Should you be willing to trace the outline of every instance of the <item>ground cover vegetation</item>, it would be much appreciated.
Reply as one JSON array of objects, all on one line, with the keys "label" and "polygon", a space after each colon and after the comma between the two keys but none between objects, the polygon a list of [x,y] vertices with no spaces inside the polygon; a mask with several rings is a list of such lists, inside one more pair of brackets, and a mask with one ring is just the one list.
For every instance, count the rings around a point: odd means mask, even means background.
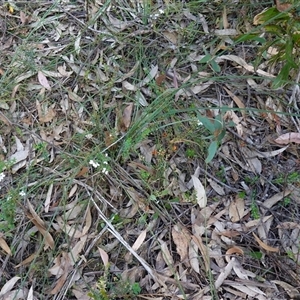
[{"label": "ground cover vegetation", "polygon": [[299,297],[300,229],[300,173],[299,69],[300,7],[296,0],[286,3],[266,1],[207,0],[177,1],[102,0],[84,1],[55,0],[51,1],[1,1],[0,10],[0,299],[159,299],[295,299]]}]

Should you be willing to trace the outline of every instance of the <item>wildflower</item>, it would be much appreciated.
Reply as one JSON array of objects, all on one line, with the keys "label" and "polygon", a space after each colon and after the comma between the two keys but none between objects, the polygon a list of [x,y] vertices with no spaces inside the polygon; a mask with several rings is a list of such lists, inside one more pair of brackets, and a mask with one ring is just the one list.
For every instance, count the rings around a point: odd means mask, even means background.
[{"label": "wildflower", "polygon": [[5,174],[3,172],[1,173],[0,174],[0,182],[5,178]]},{"label": "wildflower", "polygon": [[26,195],[25,191],[20,191],[19,194],[21,197],[27,196]]},{"label": "wildflower", "polygon": [[197,123],[198,126],[202,126],[204,124],[202,122],[198,120]]},{"label": "wildflower", "polygon": [[85,137],[90,140],[91,138],[92,140],[93,135],[94,134],[86,134]]},{"label": "wildflower", "polygon": [[100,166],[99,163],[96,162],[92,160],[90,160],[89,163],[91,165],[95,168],[99,167]]},{"label": "wildflower", "polygon": [[105,167],[102,169],[102,174],[103,172],[106,176],[108,173],[108,171]]}]

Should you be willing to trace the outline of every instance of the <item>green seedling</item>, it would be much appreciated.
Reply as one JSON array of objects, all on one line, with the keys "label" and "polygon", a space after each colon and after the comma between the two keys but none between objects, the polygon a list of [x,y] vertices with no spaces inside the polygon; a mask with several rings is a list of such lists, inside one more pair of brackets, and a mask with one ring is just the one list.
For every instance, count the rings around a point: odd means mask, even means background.
[{"label": "green seedling", "polygon": [[[212,134],[205,138],[210,140],[210,144],[208,150],[208,155],[205,161],[207,163],[211,162],[217,152],[219,146],[226,133],[226,127],[221,115],[217,115],[214,119],[198,114],[197,118],[198,118],[200,124],[201,124]],[[229,126],[230,126],[234,125],[230,123]]]}]

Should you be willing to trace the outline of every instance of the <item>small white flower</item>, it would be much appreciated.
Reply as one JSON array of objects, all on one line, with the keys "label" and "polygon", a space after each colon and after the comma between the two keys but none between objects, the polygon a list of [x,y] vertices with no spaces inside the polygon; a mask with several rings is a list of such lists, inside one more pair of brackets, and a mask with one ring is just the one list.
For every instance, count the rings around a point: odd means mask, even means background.
[{"label": "small white flower", "polygon": [[92,160],[90,160],[89,163],[91,165],[95,168],[99,167],[100,166],[99,163],[96,162]]},{"label": "small white flower", "polygon": [[0,182],[5,178],[5,174],[3,172],[1,173],[0,174]]},{"label": "small white flower", "polygon": [[164,10],[163,9],[159,9],[159,14],[164,14]]},{"label": "small white flower", "polygon": [[202,126],[204,124],[202,122],[198,120],[197,123],[198,126]]},{"label": "small white flower", "polygon": [[93,135],[91,134],[86,134],[85,137],[90,140],[91,138],[92,140]]},{"label": "small white flower", "polygon": [[26,194],[24,191],[20,191],[19,194],[22,198],[23,197],[27,195]]},{"label": "small white flower", "polygon": [[108,173],[108,171],[105,167],[102,169],[102,174],[103,172],[106,176]]}]

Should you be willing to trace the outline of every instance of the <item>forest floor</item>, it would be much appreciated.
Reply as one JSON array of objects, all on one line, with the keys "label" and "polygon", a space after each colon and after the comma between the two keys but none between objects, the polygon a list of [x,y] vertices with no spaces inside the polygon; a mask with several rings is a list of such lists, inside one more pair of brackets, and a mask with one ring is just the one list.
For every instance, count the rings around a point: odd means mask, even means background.
[{"label": "forest floor", "polygon": [[[291,73],[288,81],[279,86],[278,76],[287,56],[274,63],[270,40],[273,36],[264,33],[265,25],[253,22],[262,11],[273,6],[272,1],[178,1],[164,0],[156,1],[121,0],[67,1],[11,1],[0,5],[0,299],[92,299],[99,300],[132,299],[172,300],[179,299],[295,299],[300,297],[300,152],[299,89],[297,72]],[[292,46],[291,53],[298,51]]]}]

